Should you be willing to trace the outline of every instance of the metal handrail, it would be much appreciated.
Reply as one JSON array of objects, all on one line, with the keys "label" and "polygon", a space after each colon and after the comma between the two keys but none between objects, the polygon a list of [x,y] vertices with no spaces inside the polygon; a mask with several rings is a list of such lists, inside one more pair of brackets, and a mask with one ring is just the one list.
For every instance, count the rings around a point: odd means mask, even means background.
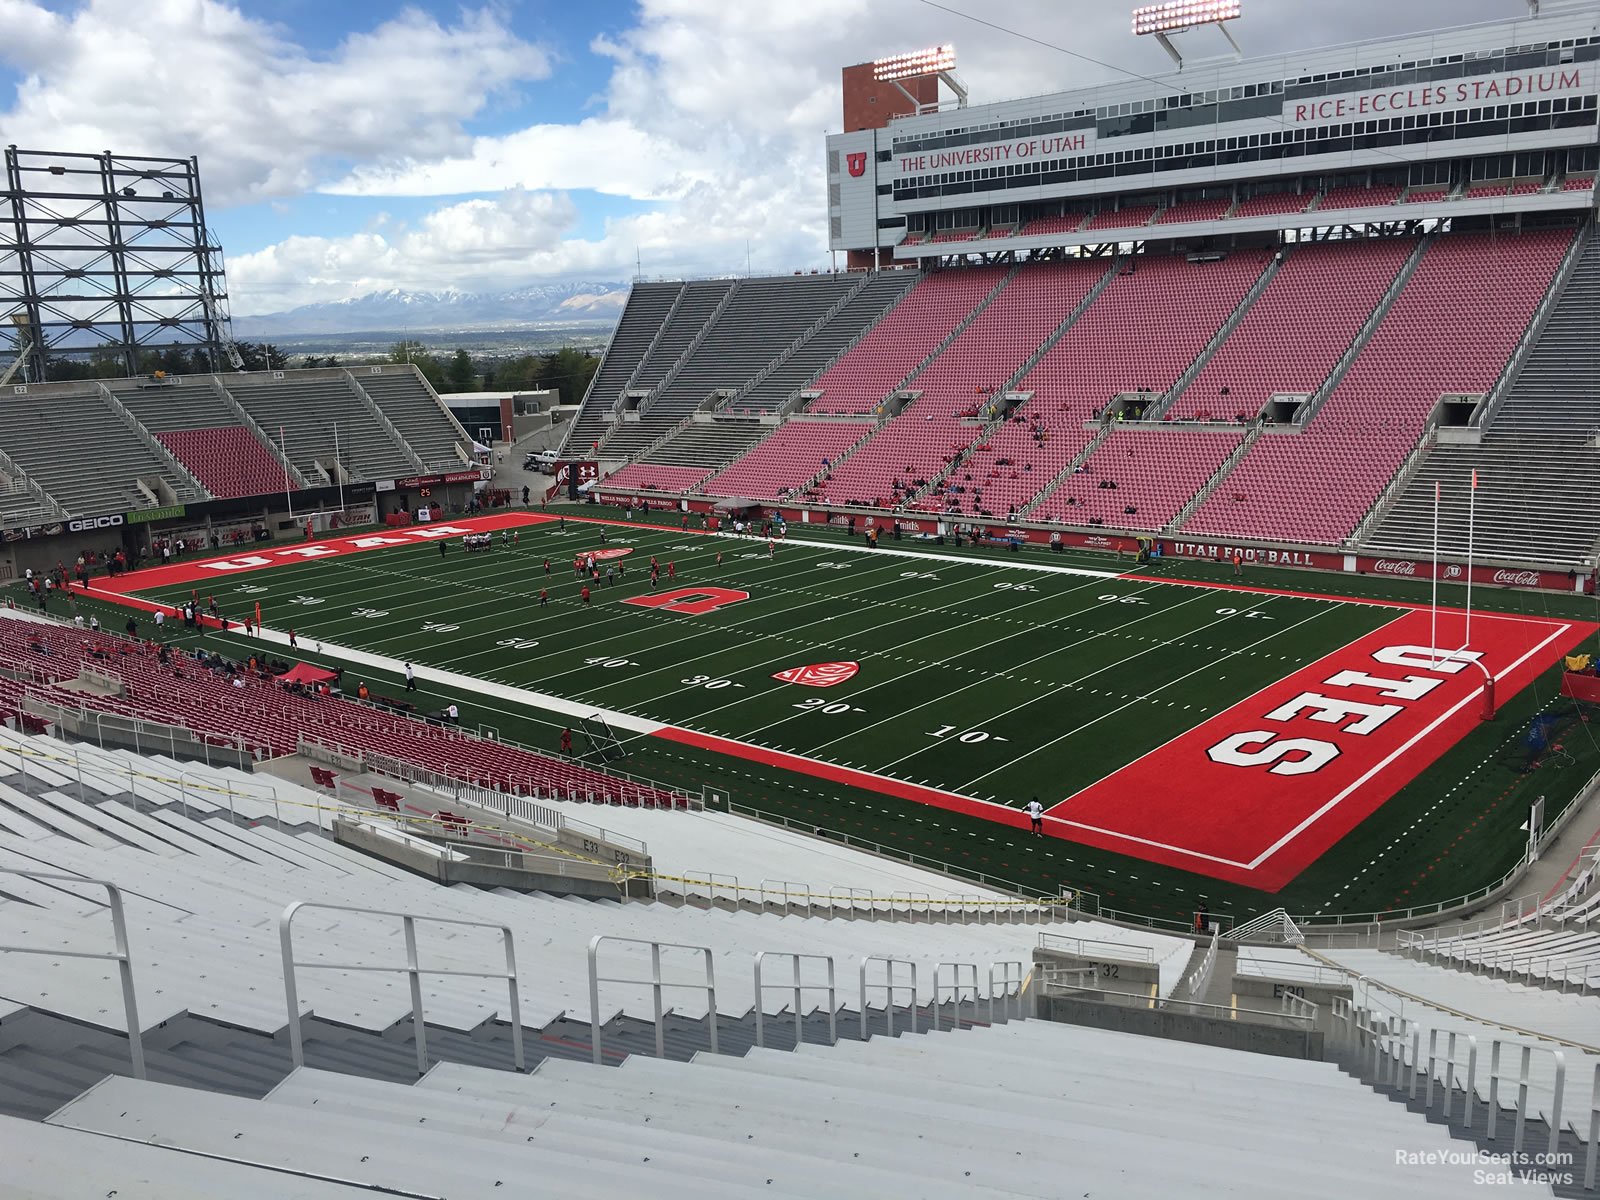
[{"label": "metal handrail", "polygon": [[[825,991],[827,995],[827,1006],[830,1046],[838,1041],[837,1026],[837,991],[834,957],[825,955],[770,951],[757,951],[754,955],[755,1019],[755,1046],[765,1048],[763,1002],[764,990],[774,988],[792,990],[795,1033],[795,1050],[798,1051],[803,1043],[803,1025],[802,996],[804,991]],[[792,981],[785,983],[763,983],[762,962],[769,957],[786,958],[792,963]],[[827,982],[823,984],[804,984],[801,978],[801,960],[806,960],[826,963]]]},{"label": "metal handrail", "polygon": [[[603,1044],[599,1005],[600,982],[650,986],[652,993],[654,1017],[656,1057],[665,1058],[664,1014],[669,1011],[663,1007],[663,991],[668,988],[703,991],[707,998],[710,1052],[718,1053],[718,1020],[715,991],[713,954],[709,947],[607,935],[597,935],[589,941],[588,952],[592,1060],[596,1066],[602,1064]],[[598,952],[604,943],[648,946],[651,954],[651,973],[649,979],[599,975]],[[663,980],[661,974],[661,953],[663,949],[688,950],[702,956],[705,975],[703,983],[680,982]]]},{"label": "metal handrail", "polygon": [[[509,927],[499,923],[405,913],[400,911],[299,900],[288,905],[278,919],[292,1062],[296,1068],[304,1065],[303,1034],[300,1021],[296,968],[403,973],[408,976],[419,1076],[428,1070],[420,976],[426,975],[506,980],[508,988],[514,1066],[519,1072],[525,1067],[513,933]],[[402,918],[407,961],[404,967],[364,964],[296,961],[293,951],[293,920],[302,909],[310,909]],[[419,962],[415,926],[418,920],[436,924],[499,930],[505,950],[506,966],[504,972],[474,971],[446,968],[424,969]]]},{"label": "metal handrail", "polygon": [[[863,1041],[867,1039],[868,1007],[868,989],[885,991],[886,1032],[889,1037],[894,1035],[894,998],[896,993],[909,990],[911,995],[910,1012],[910,1033],[917,1033],[917,966],[915,961],[884,956],[869,955],[861,957],[859,968],[860,1034]],[[879,984],[867,984],[868,963],[884,963],[886,982]],[[910,967],[910,984],[895,983],[895,969],[900,966]]]},{"label": "metal handrail", "polygon": [[0,873],[43,882],[62,882],[93,885],[106,888],[112,920],[115,950],[108,952],[83,951],[49,947],[0,945],[0,953],[47,954],[51,956],[117,961],[129,1043],[132,1074],[137,1079],[147,1078],[142,1043],[142,1028],[139,1021],[131,955],[129,949],[124,908],[121,889],[110,881],[67,874],[0,868]]},{"label": "metal handrail", "polygon": [[[1039,933],[1038,947],[1042,949],[1051,949],[1086,957],[1112,958],[1124,962],[1144,964],[1155,964],[1157,960],[1152,946],[1075,937],[1048,933]],[[1089,952],[1090,947],[1103,948]]]},{"label": "metal handrail", "polygon": [[[954,1008],[952,1028],[959,1029],[962,997],[964,993],[970,991],[973,1004],[973,1019],[976,1023],[979,998],[977,964],[946,961],[934,964],[934,990],[932,1008],[932,1028],[936,1033],[940,1028],[940,1009],[941,975],[945,968],[951,968],[952,980],[950,986]],[[963,984],[962,979],[970,974],[970,983]]]},{"label": "metal handrail", "polygon": [[[1532,1055],[1537,1051],[1551,1055],[1555,1066],[1548,1130],[1547,1156],[1559,1154],[1567,1058],[1563,1050],[1496,1038],[1490,1045],[1486,1096],[1479,1098],[1478,1064],[1480,1048],[1476,1036],[1448,1030],[1431,1029],[1425,1056],[1421,1045],[1420,1028],[1410,1022],[1384,1017],[1338,996],[1333,1000],[1333,1030],[1337,1056],[1345,1070],[1365,1080],[1405,1091],[1409,1099],[1417,1099],[1419,1071],[1426,1075],[1423,1099],[1424,1111],[1432,1112],[1434,1083],[1444,1085],[1443,1118],[1472,1131],[1476,1104],[1485,1105],[1483,1137],[1496,1142],[1502,1113],[1501,1084],[1514,1087],[1514,1098],[1509,1104],[1513,1126],[1511,1155],[1521,1157],[1529,1106]],[[1591,1092],[1584,1187],[1593,1189],[1600,1152],[1600,1067],[1597,1063]],[[1456,1071],[1465,1067],[1464,1108],[1459,1118],[1452,1113]],[[1509,1050],[1514,1061],[1502,1066]],[[1409,1032],[1410,1062],[1406,1053]]]},{"label": "metal handrail", "polygon": [[1023,1019],[1023,990],[1027,979],[1021,960],[1001,960],[991,963],[988,973],[989,987],[988,1004],[990,1025],[995,1023],[996,970],[1000,969],[1001,973],[999,981],[1002,998],[1001,1017],[1008,1019]]}]

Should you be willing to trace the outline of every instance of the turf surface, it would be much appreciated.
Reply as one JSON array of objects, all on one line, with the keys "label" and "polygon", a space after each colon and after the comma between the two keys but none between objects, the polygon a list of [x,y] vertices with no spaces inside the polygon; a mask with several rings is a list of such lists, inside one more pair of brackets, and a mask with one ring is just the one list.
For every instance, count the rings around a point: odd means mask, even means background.
[{"label": "turf surface", "polygon": [[[470,556],[428,544],[298,563],[217,581],[213,593],[235,618],[259,600],[268,625],[298,629],[303,644],[326,640],[838,763],[1016,806],[1037,793],[1047,804],[1079,790],[1290,672],[1394,619],[1398,609],[1333,600],[1167,586],[1154,578],[1118,579],[1025,568],[1066,565],[1132,569],[1114,559],[940,549],[938,559],[854,553],[829,534],[807,528],[769,559],[765,545],[633,527],[600,528],[576,522],[520,529],[516,546]],[[1541,791],[1555,810],[1600,760],[1571,702],[1556,702],[1549,673],[1504,707],[1500,721],[1476,729],[1275,897],[1088,846],[1035,839],[970,815],[922,809],[874,791],[647,738],[633,740],[629,769],[698,791],[703,784],[763,810],[1030,886],[1089,888],[1109,906],[1184,921],[1198,899],[1242,917],[1278,901],[1303,912],[1384,909],[1457,895],[1505,871],[1517,856],[1527,800]],[[1427,594],[1413,582],[1251,568],[1244,584],[1415,604]],[[553,747],[565,719],[465,690],[438,687],[433,695],[462,703],[466,716],[531,744]],[[653,554],[664,567],[656,597],[673,587],[735,589],[751,597],[694,618],[622,602],[652,597],[647,567]],[[582,605],[571,556],[596,549],[625,550],[626,575]],[[1477,589],[1477,603],[1551,616],[1593,616],[1593,600]],[[1565,749],[1529,773],[1520,735],[1537,709],[1558,710]],[[861,665],[849,682],[817,691],[772,679],[782,669],[836,660]],[[1139,573],[1233,584],[1230,569],[1211,564],[1166,562]],[[170,602],[190,595],[187,583],[148,593]],[[377,690],[395,682],[370,672]]]}]

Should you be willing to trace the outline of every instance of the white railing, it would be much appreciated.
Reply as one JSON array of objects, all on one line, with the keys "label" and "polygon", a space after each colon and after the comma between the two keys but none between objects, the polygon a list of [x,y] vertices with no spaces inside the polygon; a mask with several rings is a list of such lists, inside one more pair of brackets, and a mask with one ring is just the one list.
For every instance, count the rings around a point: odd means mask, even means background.
[{"label": "white railing", "polygon": [[1253,939],[1270,943],[1297,945],[1304,944],[1304,936],[1286,911],[1280,907],[1232,929],[1229,935],[1231,940],[1242,942]]},{"label": "white railing", "polygon": [[87,951],[51,946],[0,945],[0,953],[14,953],[48,955],[53,958],[75,958],[117,962],[133,1077],[141,1079],[146,1077],[142,1040],[142,1027],[138,1017],[132,958],[129,947],[122,894],[118,886],[106,880],[67,874],[0,868],[0,875],[8,875],[46,883],[66,883],[106,888],[113,930],[114,945],[112,951]]},{"label": "white railing", "polygon": [[[1569,1126],[1586,1146],[1582,1187],[1594,1189],[1600,1145],[1600,1063],[1595,1068],[1586,1121],[1563,1120],[1568,1056],[1562,1049],[1497,1038],[1489,1043],[1488,1069],[1479,1076],[1483,1048],[1476,1036],[1430,1028],[1427,1049],[1421,1047],[1421,1027],[1334,997],[1331,1057],[1348,1073],[1373,1086],[1394,1089],[1416,1103],[1421,1085],[1423,1112],[1433,1118],[1435,1086],[1441,1091],[1441,1118],[1468,1138],[1486,1140],[1502,1156],[1500,1124],[1510,1109],[1512,1131],[1509,1162],[1515,1166],[1537,1166],[1548,1180],[1559,1178],[1570,1186],[1578,1183],[1573,1157],[1561,1149],[1562,1132]],[[1544,1117],[1548,1131],[1547,1147],[1536,1157],[1525,1157],[1526,1125],[1529,1116]],[[1541,1093],[1549,1082],[1549,1108],[1541,1115],[1531,1098],[1536,1085]],[[1533,1069],[1537,1057],[1548,1056],[1549,1072]],[[1454,1101],[1458,1090],[1464,1101],[1458,1113]],[[1479,1103],[1485,1107],[1481,1120],[1475,1110]]]},{"label": "white railing", "polygon": [[[759,951],[754,954],[755,1043],[758,1048],[765,1047],[763,1001],[766,990],[777,989],[792,993],[791,1006],[795,1030],[795,1051],[803,1045],[804,993],[818,991],[825,993],[828,1022],[828,1045],[837,1043],[837,994],[835,964],[833,956],[770,951]],[[763,963],[769,957],[789,960],[791,967],[790,981],[769,983],[763,981]],[[824,963],[826,968],[826,980],[822,983],[805,983],[802,978],[802,962]]]},{"label": "white railing", "polygon": [[1038,943],[1039,948],[1072,954],[1077,957],[1154,965],[1157,961],[1154,948],[1149,946],[1047,933],[1040,933]]},{"label": "white railing", "polygon": [[1209,945],[1199,965],[1188,977],[1185,982],[1186,992],[1189,998],[1193,999],[1203,995],[1209,986],[1218,953],[1221,932],[1214,931]]},{"label": "white railing", "polygon": [[[932,1030],[936,1032],[940,1029],[940,1004],[943,991],[948,986],[953,1006],[952,1029],[960,1029],[962,997],[970,994],[973,1008],[972,1022],[977,1022],[979,997],[977,966],[973,963],[943,961],[935,964],[933,979],[934,990],[931,1011]],[[950,973],[950,982],[946,985],[942,979],[947,968]]]},{"label": "white railing", "polygon": [[[858,989],[860,1008],[860,1038],[865,1041],[868,1035],[868,997],[871,992],[882,991],[885,996],[886,1031],[889,1037],[894,1035],[894,1019],[895,997],[898,993],[909,992],[910,1033],[917,1033],[917,964],[912,960],[868,954],[860,959]],[[883,967],[884,981],[879,983],[867,981],[869,964],[879,964]],[[899,967],[909,968],[909,982],[899,982],[897,976]]]},{"label": "white railing", "polygon": [[[614,983],[650,987],[653,1005],[656,1057],[665,1058],[665,1032],[663,1018],[668,1010],[663,1003],[665,990],[686,990],[706,994],[710,1052],[719,1053],[718,1027],[713,954],[709,947],[596,934],[588,945],[588,966],[592,1060],[596,1066],[602,1064],[603,1048],[602,1023],[600,1012],[600,983]],[[648,947],[650,954],[650,973],[648,977],[622,976],[607,976],[599,974],[599,952],[604,944],[626,945]],[[666,980],[662,974],[662,950],[690,952],[699,958],[703,971],[703,982]]]},{"label": "white railing", "polygon": [[[504,980],[508,986],[509,1004],[507,1018],[511,1030],[514,1067],[520,1072],[525,1066],[513,931],[507,926],[495,923],[406,913],[398,911],[297,900],[286,907],[278,921],[292,1064],[298,1069],[305,1064],[296,972],[300,969],[401,973],[408,977],[412,1007],[412,1023],[419,1076],[429,1071],[420,977],[424,975]],[[398,917],[402,920],[406,959],[405,966],[329,962],[323,959],[296,960],[293,947],[293,920],[305,908],[382,917]],[[415,927],[417,922],[496,930],[500,933],[505,953],[505,971],[473,971],[442,967],[426,968],[420,963]]]}]

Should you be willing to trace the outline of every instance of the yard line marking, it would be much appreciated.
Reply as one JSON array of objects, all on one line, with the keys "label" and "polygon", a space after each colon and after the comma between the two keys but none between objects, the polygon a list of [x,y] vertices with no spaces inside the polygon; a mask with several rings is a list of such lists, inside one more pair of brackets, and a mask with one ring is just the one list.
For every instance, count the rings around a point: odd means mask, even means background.
[{"label": "yard line marking", "polygon": [[[990,681],[991,676],[986,672],[983,677],[952,692],[944,693],[909,709],[901,709],[880,720],[862,728],[845,733],[814,748],[818,750],[843,740],[868,733],[872,730],[902,717],[907,713],[915,711],[932,703],[939,703],[949,696]],[[969,653],[991,648],[1004,640],[1052,628],[1057,622],[1047,622],[1040,625],[1032,626],[950,656],[956,658]],[[1143,613],[1117,626],[1112,626],[1113,630],[1121,629],[1158,615],[1163,616],[1201,598],[1196,596],[1173,605]],[[1077,647],[1095,639],[1098,634],[1089,634],[1075,641],[1052,647],[1044,653],[1017,665],[1013,669],[1031,664],[1058,653]],[[914,671],[897,677],[894,681],[886,681],[870,686],[854,694],[858,696],[879,687],[885,686],[891,682],[901,682],[918,672]],[[1097,608],[1104,609],[1113,609],[1120,600],[1112,600],[1101,603]],[[1132,594],[1137,595],[1152,589],[1147,588]],[[888,766],[896,765],[891,762]],[[894,762],[905,761],[901,759]],[[802,716],[806,714],[796,714]]]},{"label": "yard line marking", "polygon": [[[975,778],[961,787],[967,789],[996,773],[1087,729],[1136,703],[1146,700],[1157,693],[1203,671],[1210,670],[1245,651],[1241,649],[1226,653],[1222,659],[1206,664],[1170,681],[1116,708],[1101,714],[1052,740],[1019,755],[1003,765]],[[1337,611],[1333,608],[1322,607],[1296,623],[1276,629],[1261,641],[1295,630],[1329,612]],[[994,721],[1004,717],[1017,710],[1014,708],[986,720]],[[1039,699],[1044,700],[1055,693],[1052,691]],[[1253,611],[1262,605],[1258,604],[1246,611]],[[1260,603],[1266,603],[1274,598],[1268,597]]]},{"label": "yard line marking", "polygon": [[[934,666],[941,666],[952,659],[992,647],[1002,642],[1036,629],[1048,628],[1057,622],[1051,621],[1039,626],[1032,626],[1010,633],[948,656],[943,660],[936,660]],[[700,720],[714,713],[743,702],[762,699],[782,690],[788,684],[779,684],[760,691],[751,692],[734,702],[720,705],[714,708],[695,714]],[[919,668],[915,671],[898,674],[892,679],[887,679],[876,684],[869,685],[852,694],[853,698],[867,693],[878,688],[901,682],[910,676],[928,668]],[[796,712],[785,716],[779,720],[746,732],[744,736],[751,737],[789,721],[802,717],[808,714]],[[896,648],[902,648],[924,640],[929,637],[941,636],[948,634],[949,630],[944,627],[905,642],[896,644]],[[1085,612],[1090,612],[1109,607],[1112,602],[1104,602],[1087,609],[1079,609],[1069,614],[1064,614],[1060,620],[1078,616]],[[1053,593],[1039,596],[1032,600],[1025,601],[1019,608],[1029,607],[1035,604],[1058,598]],[[862,661],[872,659],[890,657],[892,652],[888,650],[884,650],[865,656]],[[763,668],[781,660],[784,656],[779,656],[767,660],[749,669]],[[878,631],[891,629],[901,621],[909,618],[899,618],[885,625],[879,625]],[[841,638],[835,638],[818,644],[818,650],[835,645]],[[1062,595],[1069,595],[1086,587],[1092,586],[1092,583],[1085,583],[1069,589]],[[823,747],[841,739],[836,738],[813,749],[819,750]],[[944,606],[946,610],[957,605]],[[664,697],[653,698],[651,702],[665,697]],[[875,726],[867,726],[867,730]],[[664,695],[675,694],[669,692]],[[682,691],[688,689],[676,689]]]}]

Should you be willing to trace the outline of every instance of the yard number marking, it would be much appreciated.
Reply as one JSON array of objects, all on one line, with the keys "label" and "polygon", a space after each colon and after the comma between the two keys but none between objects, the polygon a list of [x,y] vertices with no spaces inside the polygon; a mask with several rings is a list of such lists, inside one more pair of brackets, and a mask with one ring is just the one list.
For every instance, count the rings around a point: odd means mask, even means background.
[{"label": "yard number marking", "polygon": [[[1010,741],[1005,736],[993,735],[986,731],[978,729],[969,729],[955,736],[957,741],[967,744],[976,744],[991,740],[1002,742]],[[927,736],[939,739],[947,739],[959,728],[952,725],[943,725],[937,730],[928,732]]]},{"label": "yard number marking", "polygon": [[1220,608],[1215,612],[1220,616],[1241,616],[1247,619],[1252,619],[1272,621],[1274,618],[1256,610],[1239,610],[1232,608]]},{"label": "yard number marking", "polygon": [[681,680],[682,685],[692,687],[702,687],[709,690],[718,690],[732,687],[743,688],[744,685],[725,678],[718,678],[700,674]]},{"label": "yard number marking", "polygon": [[792,705],[795,709],[832,715],[842,714],[852,712],[864,714],[865,710],[843,702],[829,702],[821,698],[811,698]]}]

